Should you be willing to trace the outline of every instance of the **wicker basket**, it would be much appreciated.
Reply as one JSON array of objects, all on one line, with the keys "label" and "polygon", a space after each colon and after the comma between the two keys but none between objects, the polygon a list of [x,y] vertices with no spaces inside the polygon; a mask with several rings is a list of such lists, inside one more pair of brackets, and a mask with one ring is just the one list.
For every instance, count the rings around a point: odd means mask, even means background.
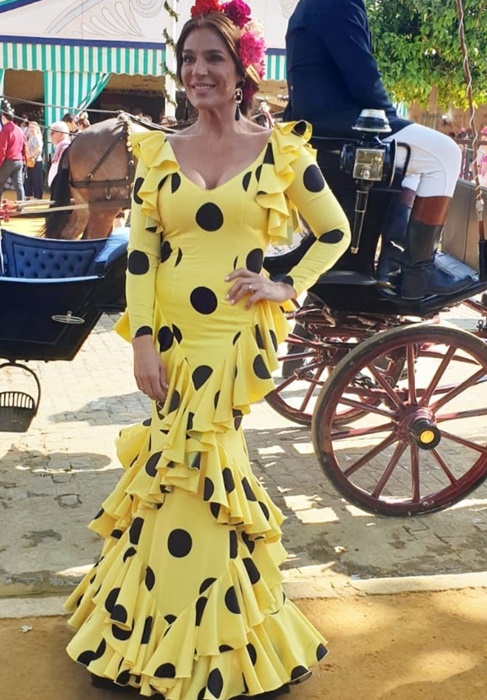
[{"label": "wicker basket", "polygon": [[26,371],[34,378],[36,385],[36,395],[35,397],[23,391],[9,390],[0,392],[0,432],[26,432],[29,428],[32,421],[37,412],[41,393],[39,380],[33,371],[24,365],[19,364],[15,362],[6,362],[0,366],[0,370],[9,367],[13,367]]}]

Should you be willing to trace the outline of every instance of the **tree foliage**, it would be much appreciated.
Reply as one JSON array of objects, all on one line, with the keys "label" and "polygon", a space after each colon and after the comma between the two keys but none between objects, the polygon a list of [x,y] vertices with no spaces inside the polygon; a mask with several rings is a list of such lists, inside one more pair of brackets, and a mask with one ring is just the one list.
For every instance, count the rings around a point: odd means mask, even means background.
[{"label": "tree foliage", "polygon": [[[437,86],[439,103],[446,105],[450,104],[460,107],[466,107],[466,83],[458,29],[459,25],[456,0],[365,0],[368,11],[375,55],[382,72],[385,85],[397,101],[404,100],[426,105],[432,86]],[[487,102],[487,0],[463,0],[465,34],[472,80],[473,98],[477,104]]]}]

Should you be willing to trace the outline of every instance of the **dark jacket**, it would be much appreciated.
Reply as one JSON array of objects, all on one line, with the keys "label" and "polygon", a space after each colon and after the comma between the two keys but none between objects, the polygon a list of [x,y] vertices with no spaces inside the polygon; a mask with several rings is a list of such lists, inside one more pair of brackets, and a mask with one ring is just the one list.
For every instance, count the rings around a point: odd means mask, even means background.
[{"label": "dark jacket", "polygon": [[397,115],[382,82],[371,48],[370,35],[366,11],[363,0],[300,0],[290,19],[286,39],[288,84],[290,101],[284,117],[289,120],[304,119],[312,123],[315,135],[353,137],[358,136],[351,128],[363,108],[384,109],[394,133],[411,123]]}]

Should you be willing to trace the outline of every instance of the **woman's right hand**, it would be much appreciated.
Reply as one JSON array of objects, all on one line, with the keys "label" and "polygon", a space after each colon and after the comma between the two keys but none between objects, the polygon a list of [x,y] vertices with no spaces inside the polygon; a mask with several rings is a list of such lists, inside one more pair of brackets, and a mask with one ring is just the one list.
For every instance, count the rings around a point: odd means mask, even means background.
[{"label": "woman's right hand", "polygon": [[154,346],[152,337],[148,335],[132,339],[132,343],[134,354],[134,374],[138,388],[152,400],[161,402],[165,401],[168,389],[166,373],[166,368]]}]

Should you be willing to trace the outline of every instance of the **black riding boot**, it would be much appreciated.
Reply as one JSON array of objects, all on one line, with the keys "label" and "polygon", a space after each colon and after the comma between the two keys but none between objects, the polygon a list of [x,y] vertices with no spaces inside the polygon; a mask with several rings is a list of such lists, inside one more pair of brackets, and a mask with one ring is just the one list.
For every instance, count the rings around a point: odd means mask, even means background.
[{"label": "black riding boot", "polygon": [[437,225],[427,224],[411,218],[408,226],[407,235],[408,242],[402,262],[401,283],[401,296],[406,299],[419,299],[431,295],[449,295],[466,289],[473,282],[470,277],[460,277],[447,273],[435,266],[434,259],[444,225]]},{"label": "black riding boot", "polygon": [[401,269],[402,260],[406,246],[406,234],[415,195],[412,190],[405,189],[394,197],[389,207],[381,232],[381,249],[376,270],[377,285],[387,288],[393,288],[397,286]]}]

